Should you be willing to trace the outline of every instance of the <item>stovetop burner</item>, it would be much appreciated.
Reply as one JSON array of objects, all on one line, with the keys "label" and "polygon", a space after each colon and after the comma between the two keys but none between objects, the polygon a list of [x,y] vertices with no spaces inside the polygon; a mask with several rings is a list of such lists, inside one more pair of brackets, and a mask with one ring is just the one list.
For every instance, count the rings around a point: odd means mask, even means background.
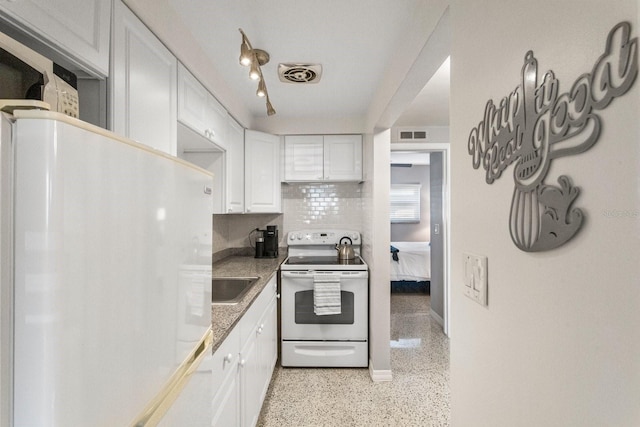
[{"label": "stovetop burner", "polygon": [[362,259],[358,256],[353,259],[344,260],[346,259],[340,259],[336,256],[289,256],[285,264],[292,265],[363,265],[364,263]]}]

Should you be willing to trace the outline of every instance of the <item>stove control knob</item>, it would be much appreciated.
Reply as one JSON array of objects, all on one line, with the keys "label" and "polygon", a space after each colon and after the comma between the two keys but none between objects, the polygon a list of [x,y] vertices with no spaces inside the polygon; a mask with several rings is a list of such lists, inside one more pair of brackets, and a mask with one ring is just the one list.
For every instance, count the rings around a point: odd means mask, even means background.
[{"label": "stove control knob", "polygon": [[302,234],[298,234],[297,237],[298,240],[302,240],[303,237]]},{"label": "stove control knob", "polygon": [[289,236],[289,240],[293,240],[291,241],[295,240],[295,235],[292,233],[290,233]]},{"label": "stove control knob", "polygon": [[355,233],[351,235],[353,241],[355,241],[359,240],[359,235],[356,233]]}]

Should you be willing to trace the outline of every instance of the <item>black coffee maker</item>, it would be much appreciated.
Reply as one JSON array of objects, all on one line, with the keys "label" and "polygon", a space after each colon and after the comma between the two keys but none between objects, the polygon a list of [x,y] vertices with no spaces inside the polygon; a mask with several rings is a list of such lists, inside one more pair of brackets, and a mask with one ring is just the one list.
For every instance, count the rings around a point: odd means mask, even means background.
[{"label": "black coffee maker", "polygon": [[255,258],[278,258],[278,247],[279,243],[277,226],[273,225],[268,225],[266,230],[256,230],[263,235],[258,237],[257,236],[255,250]]}]

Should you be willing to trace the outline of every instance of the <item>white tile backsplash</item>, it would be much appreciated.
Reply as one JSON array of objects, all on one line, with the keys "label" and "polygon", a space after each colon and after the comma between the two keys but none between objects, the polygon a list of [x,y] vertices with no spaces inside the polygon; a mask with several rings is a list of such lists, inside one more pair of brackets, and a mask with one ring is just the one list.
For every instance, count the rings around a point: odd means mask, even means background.
[{"label": "white tile backsplash", "polygon": [[227,214],[213,216],[213,252],[216,253],[231,248],[243,248],[252,246],[249,240],[249,233],[256,228],[265,229],[267,225],[277,225],[279,231],[280,247],[286,246],[287,232],[302,229],[339,228],[356,230],[362,232],[363,222],[362,185],[357,183],[292,183],[282,185],[282,214]]},{"label": "white tile backsplash", "polygon": [[361,195],[362,189],[361,184],[355,183],[291,183],[282,185],[284,221],[283,233],[288,233],[289,231],[302,229],[335,228],[353,229],[358,231],[362,230],[362,202]]}]

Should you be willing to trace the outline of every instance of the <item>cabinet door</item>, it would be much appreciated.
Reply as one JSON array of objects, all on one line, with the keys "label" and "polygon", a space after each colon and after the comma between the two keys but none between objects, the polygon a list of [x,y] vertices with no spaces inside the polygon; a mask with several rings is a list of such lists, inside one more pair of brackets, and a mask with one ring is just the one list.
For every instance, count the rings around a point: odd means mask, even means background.
[{"label": "cabinet door", "polygon": [[240,354],[241,414],[241,425],[244,427],[252,427],[256,425],[260,413],[261,405],[260,365],[259,360],[259,354],[257,350],[257,339],[255,334],[252,334],[245,344]]},{"label": "cabinet door", "polygon": [[320,135],[295,135],[295,136],[285,136],[285,164],[284,181],[320,181],[324,179],[323,167],[323,137]]},{"label": "cabinet door", "polygon": [[183,124],[191,129],[196,133],[206,139],[215,143],[219,148],[225,148],[227,144],[227,113],[225,109],[191,73],[179,62],[178,75],[178,120]]},{"label": "cabinet door", "polygon": [[259,325],[257,330],[258,342],[258,349],[260,365],[260,402],[262,403],[266,395],[271,379],[277,358],[277,328],[276,301],[275,294],[267,308]]},{"label": "cabinet door", "polygon": [[107,77],[109,70],[109,43],[111,8],[111,0],[15,0],[0,2],[0,15],[43,43],[52,50],[60,53],[72,62],[77,64],[96,77]]},{"label": "cabinet door", "polygon": [[221,386],[217,394],[212,403],[213,407],[213,416],[211,424],[214,427],[219,427],[240,426],[240,384],[238,375],[234,372],[232,375],[228,375],[223,381]]},{"label": "cabinet door", "polygon": [[226,148],[228,144],[227,141],[227,119],[228,115],[225,109],[212,95],[208,93],[206,114],[207,124],[206,134],[212,141],[222,148]]},{"label": "cabinet door", "polygon": [[240,425],[240,399],[239,364],[240,342],[238,329],[236,326],[228,335],[217,350],[213,354],[211,365],[212,369],[212,392],[214,396],[212,402],[212,409],[213,417],[212,426],[216,426],[223,427]]},{"label": "cabinet door", "polygon": [[171,53],[153,34],[120,0],[116,0],[114,8],[114,23],[112,35],[112,69],[110,82],[111,100],[110,114],[111,118],[111,129],[115,132],[172,155],[176,155],[177,113],[177,60]]},{"label": "cabinet door", "polygon": [[362,135],[326,135],[324,138],[324,172],[325,180],[332,181],[357,181],[362,179]]},{"label": "cabinet door", "polygon": [[245,207],[247,213],[279,213],[281,209],[280,164],[280,140],[278,136],[268,134],[260,132],[247,130],[245,134]]},{"label": "cabinet door", "polygon": [[207,125],[206,113],[208,106],[207,104],[209,95],[207,91],[183,65],[179,62],[178,67],[178,120],[185,125],[197,133],[204,136]]},{"label": "cabinet door", "polygon": [[244,146],[244,129],[232,118],[228,115],[227,140],[227,149],[226,153],[227,159],[227,213],[243,213],[245,208],[244,201],[245,190],[244,189],[245,184],[244,175],[244,155],[245,151]]}]

